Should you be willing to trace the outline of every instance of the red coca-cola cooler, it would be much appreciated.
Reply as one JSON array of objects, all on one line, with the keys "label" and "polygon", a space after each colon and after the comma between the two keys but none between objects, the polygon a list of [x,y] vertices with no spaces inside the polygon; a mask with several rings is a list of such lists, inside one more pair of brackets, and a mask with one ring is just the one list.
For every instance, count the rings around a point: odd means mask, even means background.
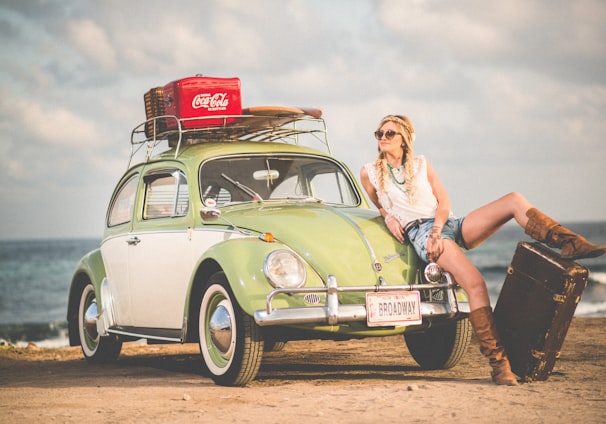
[{"label": "red coca-cola cooler", "polygon": [[[189,129],[220,125],[233,122],[235,118],[200,119],[186,120],[190,118],[235,115],[241,115],[242,110],[240,83],[240,78],[221,78],[201,76],[194,76],[173,81],[163,87],[163,94],[165,105],[165,114],[174,115],[180,119],[187,119],[181,122],[182,128]],[[167,129],[177,129],[177,122],[172,119],[167,119],[166,125]]]}]

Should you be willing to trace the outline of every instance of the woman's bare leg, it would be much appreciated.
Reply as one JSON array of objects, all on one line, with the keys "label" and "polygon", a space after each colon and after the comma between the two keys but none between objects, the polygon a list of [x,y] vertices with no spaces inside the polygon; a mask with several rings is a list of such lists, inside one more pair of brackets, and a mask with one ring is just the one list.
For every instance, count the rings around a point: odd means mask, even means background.
[{"label": "woman's bare leg", "polygon": [[[513,218],[524,228],[528,220],[526,213],[532,206],[521,194],[513,192],[506,195],[469,213],[463,222],[462,233],[463,238],[468,248],[476,247],[496,232],[507,222]],[[453,240],[443,240],[444,250],[437,262],[442,269],[451,273],[460,286],[467,292],[470,302],[470,311],[487,306],[491,306],[484,278],[479,271],[465,255],[459,246]]]},{"label": "woman's bare leg", "polygon": [[465,291],[469,295],[470,310],[478,309],[487,306],[491,306],[485,281],[479,270],[475,267],[465,255],[459,246],[453,240],[443,240],[444,250],[438,259],[437,264],[443,269],[451,274],[457,282]]},{"label": "woman's bare leg", "polygon": [[480,343],[480,352],[487,358],[493,370],[491,374],[492,380],[498,385],[517,385],[516,376],[512,373],[510,364],[507,355],[498,335],[493,317],[485,281],[479,271],[469,260],[457,244],[451,240],[443,240],[444,250],[437,262],[440,267],[449,272],[467,293],[469,298],[470,310],[469,320]]},{"label": "woman's bare leg", "polygon": [[463,222],[462,230],[462,235],[467,247],[470,249],[476,247],[487,239],[500,229],[504,224],[514,218],[521,227],[525,228],[528,221],[526,213],[532,206],[525,197],[518,193],[512,192],[469,213]]}]

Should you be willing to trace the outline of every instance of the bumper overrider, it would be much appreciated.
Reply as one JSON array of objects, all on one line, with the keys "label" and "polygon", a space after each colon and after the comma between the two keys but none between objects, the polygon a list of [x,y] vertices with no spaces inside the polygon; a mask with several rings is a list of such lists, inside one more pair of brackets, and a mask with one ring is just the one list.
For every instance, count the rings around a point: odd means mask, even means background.
[{"label": "bumper overrider", "polygon": [[[438,302],[421,302],[420,306],[423,321],[430,321],[434,319],[452,319],[469,313],[469,303],[457,301],[456,292],[457,285],[448,273],[443,273],[445,282],[441,283],[403,285],[393,286],[384,285],[368,286],[339,286],[336,277],[332,275],[328,275],[326,287],[279,288],[271,291],[266,298],[266,310],[256,310],[253,317],[259,326],[291,325],[304,324],[322,324],[335,325],[342,323],[367,320],[366,304],[339,304],[338,294],[346,292],[397,292],[419,290],[443,290],[446,295],[444,301]],[[273,309],[272,302],[275,296],[282,294],[295,294],[298,293],[326,293],[326,305]]]}]

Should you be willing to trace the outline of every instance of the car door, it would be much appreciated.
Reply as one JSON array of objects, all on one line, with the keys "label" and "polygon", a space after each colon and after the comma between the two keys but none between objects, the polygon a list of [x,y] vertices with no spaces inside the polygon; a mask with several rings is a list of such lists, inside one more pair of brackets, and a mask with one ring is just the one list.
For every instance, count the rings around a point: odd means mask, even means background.
[{"label": "car door", "polygon": [[113,306],[112,314],[115,319],[115,324],[122,326],[132,325],[131,300],[129,277],[129,263],[128,256],[133,217],[135,210],[137,190],[140,178],[140,174],[136,172],[125,177],[118,186],[112,198],[107,217],[105,234],[101,246],[101,252],[105,269]]},{"label": "car door", "polygon": [[129,275],[132,315],[132,326],[143,328],[166,329],[181,329],[183,324],[183,315],[188,287],[194,264],[192,259],[191,240],[193,217],[190,206],[188,182],[183,171],[175,169],[157,169],[147,172],[143,179],[143,206],[133,224],[128,253],[129,261]]}]

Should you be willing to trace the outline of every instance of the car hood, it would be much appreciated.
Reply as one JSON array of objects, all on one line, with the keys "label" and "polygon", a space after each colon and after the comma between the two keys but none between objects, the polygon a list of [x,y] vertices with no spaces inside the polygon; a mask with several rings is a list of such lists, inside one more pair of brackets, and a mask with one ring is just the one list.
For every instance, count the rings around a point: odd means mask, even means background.
[{"label": "car hood", "polygon": [[318,203],[301,202],[301,203],[260,204],[254,206],[227,208],[223,210],[223,216],[230,222],[243,229],[261,233],[272,233],[276,239],[296,252],[325,280],[328,274],[336,275],[339,285],[375,285],[382,276],[390,285],[411,283],[416,256],[408,244],[402,245],[388,232],[381,217],[371,210],[355,208],[336,208]]}]

